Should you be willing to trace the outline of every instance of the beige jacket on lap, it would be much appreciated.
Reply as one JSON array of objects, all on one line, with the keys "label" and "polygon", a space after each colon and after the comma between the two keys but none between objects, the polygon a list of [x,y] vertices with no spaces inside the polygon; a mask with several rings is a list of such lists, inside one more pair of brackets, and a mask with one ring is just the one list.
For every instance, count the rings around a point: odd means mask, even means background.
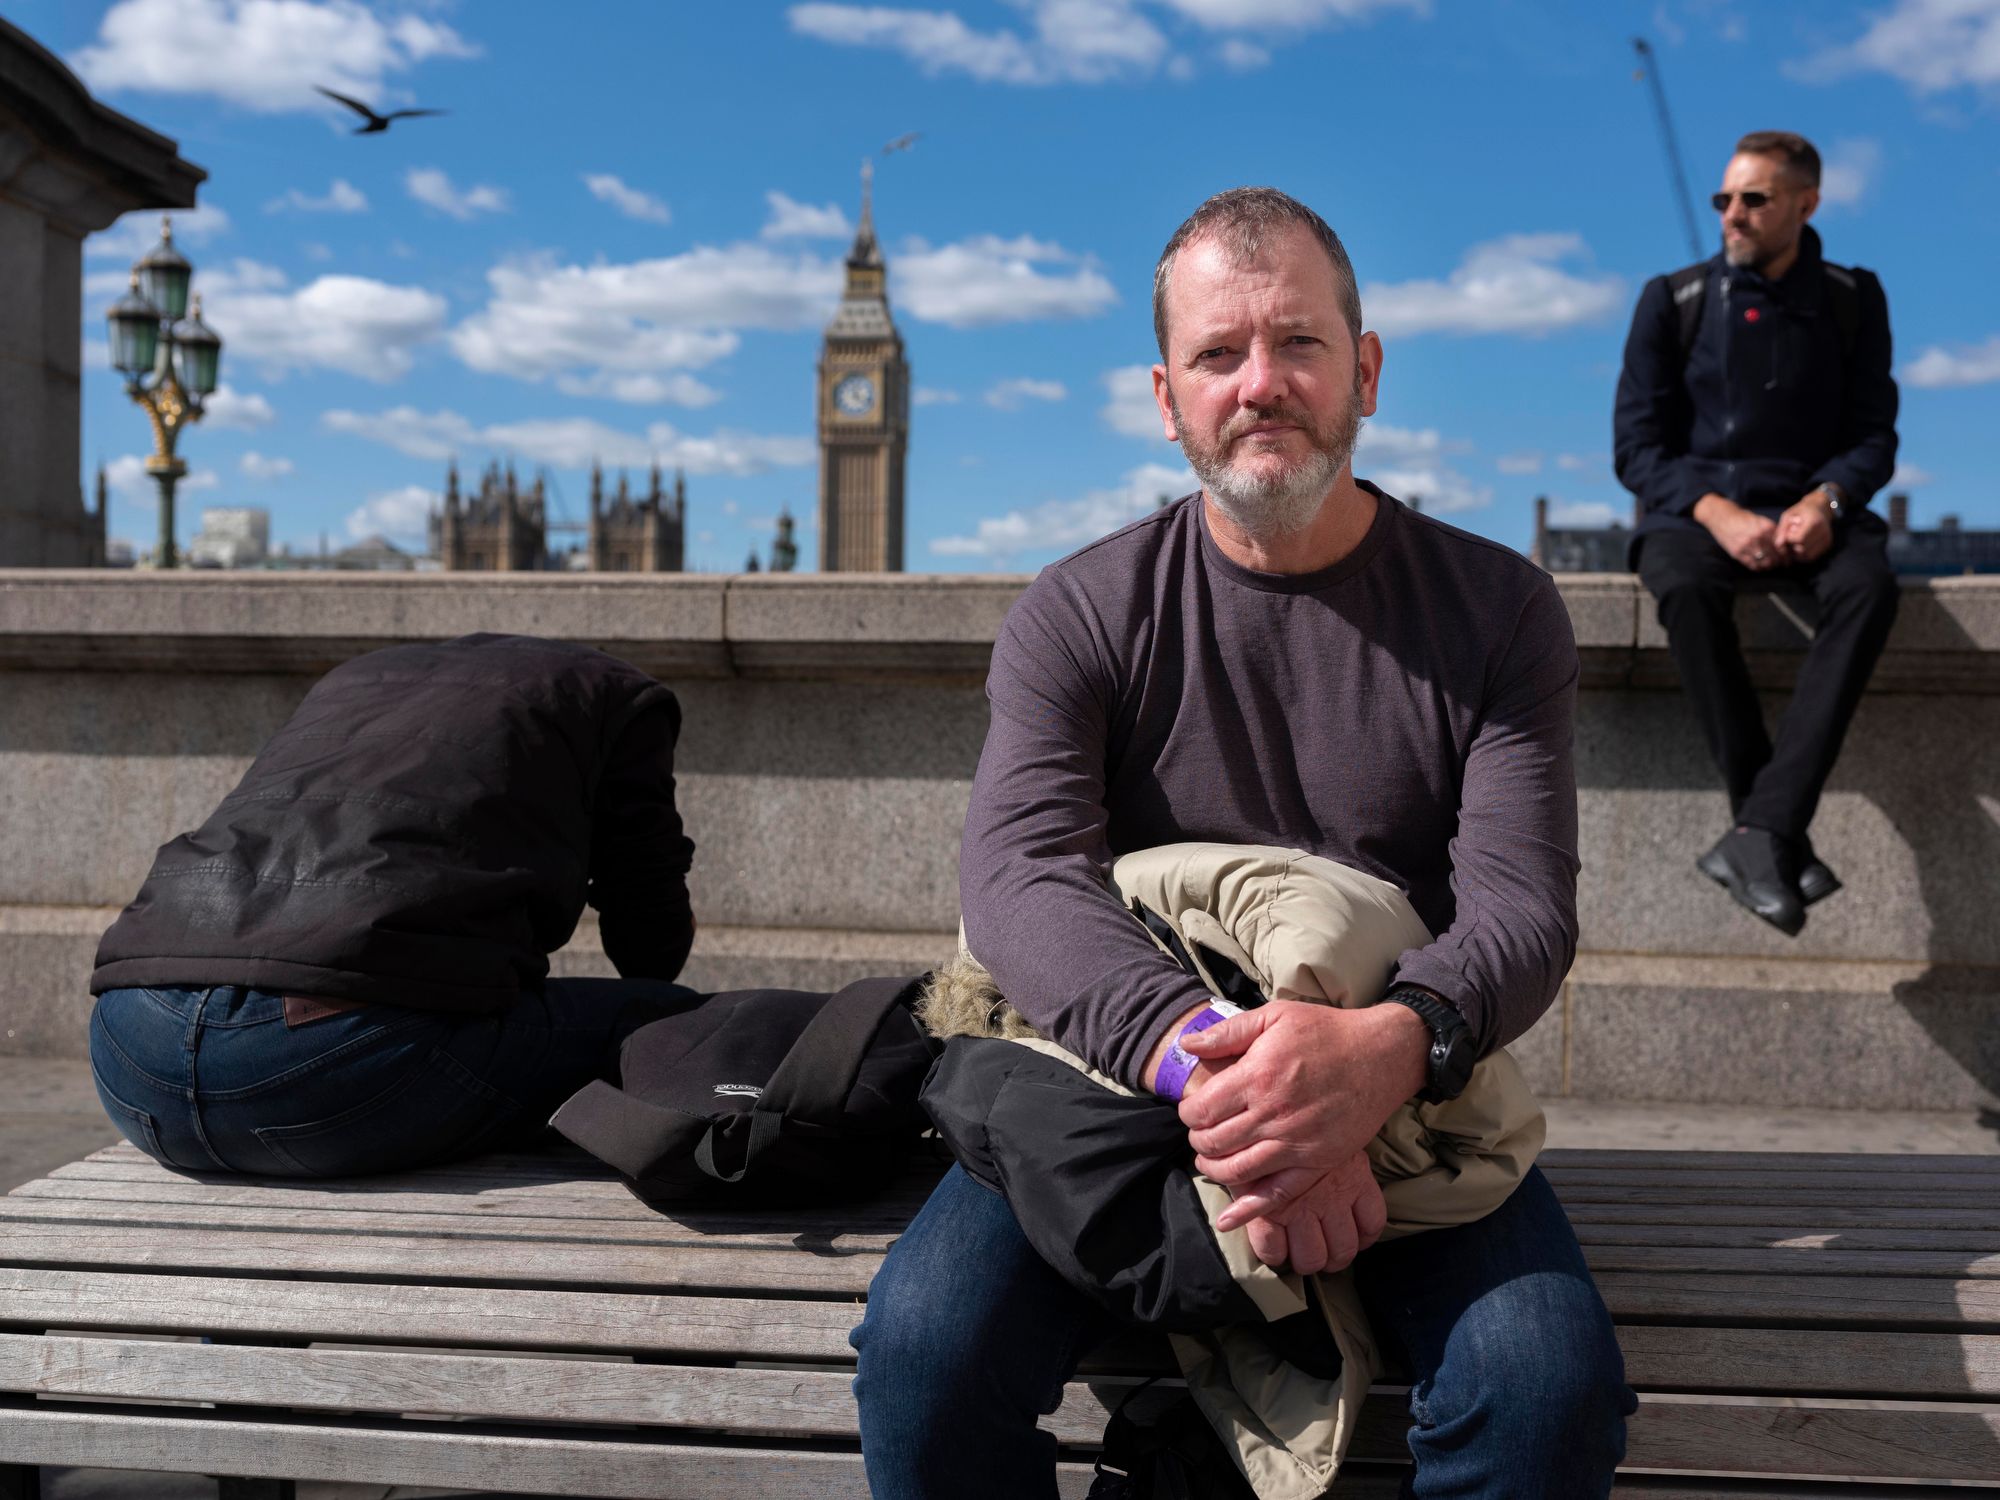
[{"label": "beige jacket on lap", "polygon": [[[1359,1008],[1381,997],[1399,954],[1433,938],[1396,886],[1301,850],[1191,842],[1135,852],[1116,860],[1110,883],[1125,904],[1140,903],[1172,924],[1199,965],[1197,944],[1229,959],[1268,997]],[[1277,1359],[1262,1341],[1224,1331],[1171,1336],[1189,1388],[1262,1500],[1312,1500],[1332,1484],[1381,1361],[1348,1272],[1319,1276],[1317,1291],[1343,1359],[1342,1374],[1332,1381],[1314,1379]],[[1543,1114],[1511,1056],[1503,1048],[1480,1061],[1460,1098],[1435,1105],[1413,1101],[1397,1109],[1366,1149],[1388,1208],[1384,1243],[1404,1235],[1476,1220],[1504,1202],[1536,1158],[1545,1137]],[[1115,1092],[1131,1092],[1028,1028],[1007,1006],[992,1007],[990,981],[980,1001],[976,957],[942,979],[939,996],[956,991],[954,1004],[935,998],[925,1017],[937,1031],[1003,1035],[1076,1066]],[[1241,1229],[1217,1237],[1235,1277],[1272,1322],[1307,1307],[1301,1277],[1261,1265]],[[1213,1220],[1230,1201],[1226,1188],[1197,1175],[1196,1184]],[[1220,996],[1213,975],[1200,976]]]}]

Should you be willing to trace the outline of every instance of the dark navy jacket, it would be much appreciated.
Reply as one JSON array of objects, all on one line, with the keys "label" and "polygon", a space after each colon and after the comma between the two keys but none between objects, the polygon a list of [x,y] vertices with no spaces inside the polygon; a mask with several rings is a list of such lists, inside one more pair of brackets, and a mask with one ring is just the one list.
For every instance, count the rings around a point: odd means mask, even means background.
[{"label": "dark navy jacket", "polygon": [[[1614,461],[1619,478],[1639,500],[1634,549],[1652,531],[1698,527],[1690,513],[1700,497],[1713,491],[1773,518],[1822,482],[1833,481],[1846,492],[1851,526],[1895,468],[1898,392],[1891,374],[1891,342],[1887,306],[1879,281],[1868,271],[1842,272],[1853,277],[1860,315],[1851,355],[1844,350],[1818,234],[1807,226],[1794,267],[1774,283],[1753,270],[1730,267],[1719,253],[1710,263],[1696,338],[1683,367],[1677,311],[1666,276],[1651,279],[1641,293],[1625,349],[1614,414]],[[1879,529],[1879,519],[1869,515],[1860,525]]]},{"label": "dark navy jacket", "polygon": [[686,881],[693,851],[675,806],[672,767],[681,714],[673,693],[638,669],[594,649],[526,636],[474,635],[447,642],[393,647],[354,659],[322,677],[206,823],[163,846],[139,894],[101,940],[91,988],[245,986],[286,993],[453,1012],[500,1013],[545,980],[549,954],[568,941],[587,901],[598,909],[604,950],[623,976],[672,980],[688,957],[693,932]]}]

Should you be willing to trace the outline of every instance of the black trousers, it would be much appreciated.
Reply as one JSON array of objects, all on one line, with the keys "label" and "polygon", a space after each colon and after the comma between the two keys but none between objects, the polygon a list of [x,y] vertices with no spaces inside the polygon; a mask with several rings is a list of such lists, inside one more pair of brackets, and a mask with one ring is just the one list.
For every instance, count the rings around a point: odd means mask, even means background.
[{"label": "black trousers", "polygon": [[[1862,519],[1837,536],[1834,547],[1817,562],[1757,574],[1733,560],[1705,530],[1661,531],[1642,540],[1638,563],[1641,579],[1658,602],[1658,615],[1694,712],[1727,786],[1735,822],[1795,838],[1804,837],[1863,690],[1888,637],[1899,602],[1899,587],[1886,555],[1886,530]],[[1804,588],[1817,602],[1818,623],[1773,745],[1745,664],[1733,615],[1736,595],[1775,587]]]}]

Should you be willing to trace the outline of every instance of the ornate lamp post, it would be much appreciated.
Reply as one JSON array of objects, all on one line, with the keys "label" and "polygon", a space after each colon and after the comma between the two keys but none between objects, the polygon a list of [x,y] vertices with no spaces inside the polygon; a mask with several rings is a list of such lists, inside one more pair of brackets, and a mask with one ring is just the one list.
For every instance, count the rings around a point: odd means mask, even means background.
[{"label": "ornate lamp post", "polygon": [[174,538],[174,497],[176,484],[188,468],[175,452],[180,429],[202,417],[202,400],[216,389],[222,340],[202,322],[199,295],[188,312],[192,265],[173,247],[171,217],[163,219],[161,242],[132,267],[130,291],[108,310],[112,365],[127,377],[127,394],[146,411],[152,427],[155,451],[144,464],[159,485],[159,539],[153,565],[170,569],[178,564]]}]

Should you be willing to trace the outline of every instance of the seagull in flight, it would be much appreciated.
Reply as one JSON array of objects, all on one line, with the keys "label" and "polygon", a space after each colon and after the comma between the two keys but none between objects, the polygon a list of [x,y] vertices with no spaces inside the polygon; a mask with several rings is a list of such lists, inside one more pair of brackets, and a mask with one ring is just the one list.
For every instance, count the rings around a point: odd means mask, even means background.
[{"label": "seagull in flight", "polygon": [[881,155],[885,156],[901,151],[910,149],[921,138],[922,132],[912,132],[903,135],[887,143],[882,149]]},{"label": "seagull in flight", "polygon": [[405,118],[440,115],[448,112],[436,109],[405,109],[393,111],[386,115],[378,113],[366,104],[356,99],[321,86],[315,86],[318,92],[346,106],[364,117],[366,122],[352,133],[358,134],[381,133],[386,131],[392,121]]}]

